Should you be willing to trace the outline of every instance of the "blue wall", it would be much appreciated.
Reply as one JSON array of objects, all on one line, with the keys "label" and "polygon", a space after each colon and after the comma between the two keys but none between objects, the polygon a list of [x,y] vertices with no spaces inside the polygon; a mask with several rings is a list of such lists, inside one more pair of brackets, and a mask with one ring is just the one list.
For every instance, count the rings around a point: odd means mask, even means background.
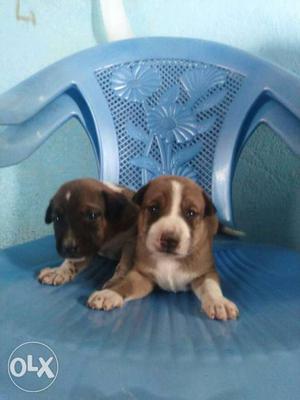
[{"label": "blue wall", "polygon": [[[44,224],[44,213],[50,198],[63,181],[77,177],[90,176],[96,176],[96,168],[94,159],[87,136],[79,124],[75,120],[69,122],[55,133],[32,157],[19,165],[7,168],[0,169],[0,222],[1,226],[0,235],[0,247],[33,239],[50,233],[52,228]],[[0,58],[0,92],[4,91],[46,66],[72,53],[97,44],[94,35],[91,19],[92,8],[90,2],[86,0],[66,1],[20,1],[20,11],[23,16],[30,16],[32,11],[35,16],[36,23],[16,20],[16,1],[10,1],[0,0]]]},{"label": "blue wall", "polygon": [[[300,6],[297,0],[277,0],[242,2],[238,0],[125,0],[124,4],[132,29],[137,36],[157,35],[188,36],[223,42],[243,49],[277,63],[300,75]],[[0,0],[0,93],[6,90],[45,66],[67,55],[106,40],[98,0],[59,1],[44,2],[35,0],[20,0],[20,11],[22,16],[29,16],[34,13],[36,23],[16,19],[16,2]],[[300,162],[268,128],[262,126],[252,137],[241,157],[234,182],[234,204],[236,219],[240,227],[246,231],[250,239],[287,245],[299,248],[300,226]],[[0,186],[1,190],[0,205],[0,247],[36,238],[51,231],[43,223],[43,215],[49,199],[58,186],[66,180],[81,176],[96,176],[95,161],[87,138],[81,127],[73,120],[60,129],[29,159],[20,165],[0,170]]]}]

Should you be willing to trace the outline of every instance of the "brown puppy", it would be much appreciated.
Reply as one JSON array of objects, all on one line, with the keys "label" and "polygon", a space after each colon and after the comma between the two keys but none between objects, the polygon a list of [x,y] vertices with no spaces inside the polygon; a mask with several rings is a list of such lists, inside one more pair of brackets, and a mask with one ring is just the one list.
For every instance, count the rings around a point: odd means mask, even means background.
[{"label": "brown puppy", "polygon": [[105,184],[93,179],[81,179],[68,182],[59,189],[50,202],[45,217],[46,224],[54,222],[57,252],[66,260],[58,268],[44,268],[37,277],[41,283],[53,285],[61,285],[70,281],[81,271],[87,267],[92,257],[98,254],[111,258],[120,260],[115,274],[125,273],[130,266],[135,245],[136,223],[138,208],[131,200],[133,193],[127,189],[110,184]]},{"label": "brown puppy", "polygon": [[150,293],[156,285],[166,290],[177,291],[191,289],[202,302],[202,308],[210,318],[224,320],[238,318],[238,309],[235,304],[223,296],[215,266],[212,250],[213,237],[218,230],[218,222],[213,204],[201,188],[191,180],[181,177],[164,176],[154,180],[140,190],[133,198],[141,207],[138,219],[138,238],[134,265],[125,278],[121,278],[107,285],[105,290],[99,291],[95,297],[90,299],[90,307],[107,310],[122,306],[125,301],[141,298]]}]

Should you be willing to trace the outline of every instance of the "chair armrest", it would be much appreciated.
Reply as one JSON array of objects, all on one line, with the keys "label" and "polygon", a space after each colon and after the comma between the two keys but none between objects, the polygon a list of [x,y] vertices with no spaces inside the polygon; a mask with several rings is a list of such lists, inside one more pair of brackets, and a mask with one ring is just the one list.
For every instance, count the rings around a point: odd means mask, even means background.
[{"label": "chair armrest", "polygon": [[0,134],[0,167],[7,167],[18,163],[29,157],[37,148],[41,146],[54,131],[71,118],[76,117],[87,131],[86,124],[80,109],[75,101],[68,95],[65,94],[58,97],[47,106],[31,118],[22,123],[14,125],[10,125]]}]

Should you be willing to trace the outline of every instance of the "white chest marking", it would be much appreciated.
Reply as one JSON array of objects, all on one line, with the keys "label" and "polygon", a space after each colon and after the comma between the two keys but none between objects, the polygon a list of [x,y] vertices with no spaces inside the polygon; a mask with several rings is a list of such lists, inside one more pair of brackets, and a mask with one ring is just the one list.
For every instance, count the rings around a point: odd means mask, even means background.
[{"label": "white chest marking", "polygon": [[196,276],[193,274],[185,272],[180,269],[180,262],[176,260],[169,257],[158,258],[154,274],[157,285],[163,289],[175,292],[180,291],[184,291],[189,289],[189,285]]}]

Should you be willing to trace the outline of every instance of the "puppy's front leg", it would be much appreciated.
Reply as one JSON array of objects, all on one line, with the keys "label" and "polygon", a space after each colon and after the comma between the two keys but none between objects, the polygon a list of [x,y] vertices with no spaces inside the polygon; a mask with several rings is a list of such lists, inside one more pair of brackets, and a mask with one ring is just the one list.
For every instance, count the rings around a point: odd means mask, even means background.
[{"label": "puppy's front leg", "polygon": [[130,241],[129,241],[124,245],[122,250],[121,257],[116,267],[114,274],[111,279],[110,279],[104,284],[102,288],[104,289],[118,282],[118,280],[125,277],[129,271],[133,266],[133,263],[136,243],[135,239]]},{"label": "puppy's front leg", "polygon": [[211,271],[200,277],[194,280],[191,285],[192,289],[195,294],[200,300],[202,304],[203,311],[207,314],[209,318],[222,320],[235,319],[239,316],[239,311],[236,305],[232,302],[223,296],[218,275],[215,271]]},{"label": "puppy's front leg", "polygon": [[74,260],[70,259],[66,259],[59,267],[51,268],[45,268],[41,270],[38,276],[38,280],[43,284],[54,285],[61,285],[67,283],[71,281],[83,270],[88,266],[91,259],[89,258],[84,258],[79,261]]},{"label": "puppy's front leg", "polygon": [[87,303],[90,308],[95,309],[112,310],[110,309],[122,307],[125,301],[127,301],[142,298],[146,296],[153,290],[154,286],[153,282],[143,275],[138,272],[137,270],[133,269],[123,278],[119,278],[118,280],[107,285],[105,289],[97,291],[91,294],[89,298]]}]

